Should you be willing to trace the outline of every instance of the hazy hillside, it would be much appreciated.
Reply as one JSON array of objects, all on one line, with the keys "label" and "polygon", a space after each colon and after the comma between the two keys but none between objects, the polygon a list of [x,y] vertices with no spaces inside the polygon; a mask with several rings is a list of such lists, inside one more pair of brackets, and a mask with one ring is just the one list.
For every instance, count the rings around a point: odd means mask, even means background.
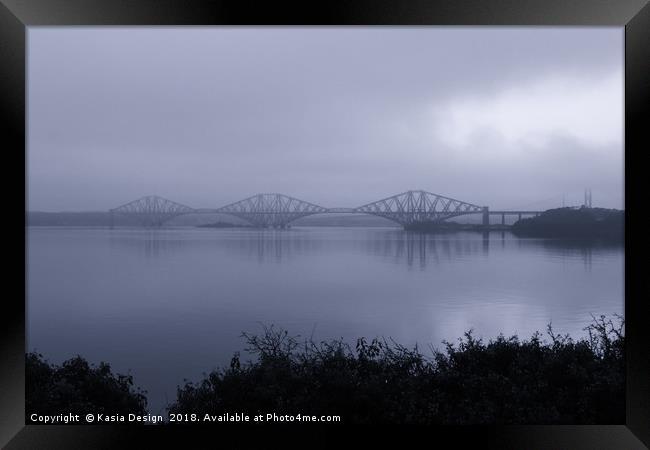
[{"label": "hazy hillside", "polygon": [[[107,212],[40,212],[34,211],[26,213],[26,222],[28,226],[74,226],[107,227],[110,225],[110,214]],[[166,223],[170,226],[195,226],[219,221],[243,224],[243,221],[231,216],[216,214],[190,214],[177,217]],[[138,222],[131,218],[123,215],[115,214],[113,219],[116,226],[137,226]]]},{"label": "hazy hillside", "polygon": [[[110,223],[110,216],[108,212],[43,212],[33,211],[26,214],[26,221],[28,226],[75,226],[108,227]],[[399,226],[395,223],[377,216],[350,214],[320,214],[302,218],[293,222],[291,226],[347,226],[372,227]],[[189,214],[174,218],[165,224],[169,226],[196,226],[219,222],[226,222],[236,224],[246,224],[246,222],[233,216],[217,214]],[[115,226],[137,226],[138,222],[131,218],[117,214],[113,218]]]}]

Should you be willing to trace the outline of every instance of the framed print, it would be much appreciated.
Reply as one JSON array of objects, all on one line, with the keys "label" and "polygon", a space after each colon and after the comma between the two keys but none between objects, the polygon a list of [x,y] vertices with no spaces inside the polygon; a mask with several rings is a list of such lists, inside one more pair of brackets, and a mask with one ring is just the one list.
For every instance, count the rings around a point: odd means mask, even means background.
[{"label": "framed print", "polygon": [[641,159],[648,142],[643,119],[648,113],[650,8],[645,1],[542,1],[330,2],[299,6],[277,3],[246,5],[229,1],[3,1],[0,7],[3,113],[9,173],[23,174],[24,196],[10,195],[16,210],[25,207],[24,240],[8,237],[22,256],[5,299],[0,443],[7,448],[108,448],[165,443],[235,438],[239,447],[258,437],[271,447],[305,431],[320,444],[353,430],[362,443],[392,431],[404,438],[431,435],[455,439],[459,445],[495,448],[646,448],[650,443],[650,380],[644,295],[648,288],[642,262],[641,198],[647,190]]}]

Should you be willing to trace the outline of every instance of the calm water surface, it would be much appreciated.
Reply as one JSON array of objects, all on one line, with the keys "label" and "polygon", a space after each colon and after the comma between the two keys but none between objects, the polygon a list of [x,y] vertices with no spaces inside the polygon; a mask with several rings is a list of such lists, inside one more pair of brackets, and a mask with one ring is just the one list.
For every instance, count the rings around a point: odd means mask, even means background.
[{"label": "calm water surface", "polygon": [[619,246],[582,245],[574,242],[517,238],[507,232],[416,235],[394,228],[293,228],[289,230],[205,229],[173,229],[153,231],[132,229],[36,228],[28,229],[28,350],[38,350],[54,363],[79,354],[93,362],[108,361],[116,372],[133,374],[136,383],[147,390],[152,413],[160,413],[165,404],[175,398],[176,386],[186,378],[195,381],[214,368],[228,364],[233,353],[244,349],[241,331],[260,332],[262,323],[279,325],[294,334],[318,339],[343,338],[353,343],[357,337],[388,336],[405,345],[440,346],[442,339],[454,340],[471,327],[485,339],[504,333],[528,337],[536,330],[544,331],[549,321],[557,331],[579,337],[594,314],[624,313],[624,249]]}]

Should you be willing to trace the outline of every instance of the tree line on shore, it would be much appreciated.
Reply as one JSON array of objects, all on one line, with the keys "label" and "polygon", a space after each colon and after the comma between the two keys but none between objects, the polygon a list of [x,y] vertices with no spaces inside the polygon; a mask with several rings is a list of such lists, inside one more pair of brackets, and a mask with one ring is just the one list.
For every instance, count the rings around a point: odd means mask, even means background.
[{"label": "tree line on shore", "polygon": [[517,221],[512,227],[512,232],[518,236],[527,237],[572,238],[600,239],[622,241],[624,237],[624,224],[625,212],[621,210],[600,208],[589,208],[585,207],[577,208],[566,207],[548,210],[536,217],[526,218]]}]

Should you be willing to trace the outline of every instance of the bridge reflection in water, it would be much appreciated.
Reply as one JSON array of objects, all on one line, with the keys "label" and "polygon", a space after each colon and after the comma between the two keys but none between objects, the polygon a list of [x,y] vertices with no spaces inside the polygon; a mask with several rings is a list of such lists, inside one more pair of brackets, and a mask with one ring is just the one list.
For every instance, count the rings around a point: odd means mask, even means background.
[{"label": "bridge reflection in water", "polygon": [[582,260],[586,269],[591,268],[592,252],[605,253],[610,250],[605,244],[566,240],[560,242],[540,239],[519,239],[508,232],[497,231],[477,233],[467,232],[454,232],[429,234],[382,228],[296,227],[289,232],[276,230],[228,229],[205,229],[115,230],[110,232],[109,243],[115,247],[127,247],[147,259],[169,258],[183,253],[201,251],[208,254],[207,259],[240,258],[256,261],[260,264],[296,262],[316,256],[338,255],[349,253],[363,254],[394,264],[423,269],[429,265],[451,264],[474,258],[479,255],[488,256],[491,250],[499,253],[515,247],[545,253],[553,257]]}]

